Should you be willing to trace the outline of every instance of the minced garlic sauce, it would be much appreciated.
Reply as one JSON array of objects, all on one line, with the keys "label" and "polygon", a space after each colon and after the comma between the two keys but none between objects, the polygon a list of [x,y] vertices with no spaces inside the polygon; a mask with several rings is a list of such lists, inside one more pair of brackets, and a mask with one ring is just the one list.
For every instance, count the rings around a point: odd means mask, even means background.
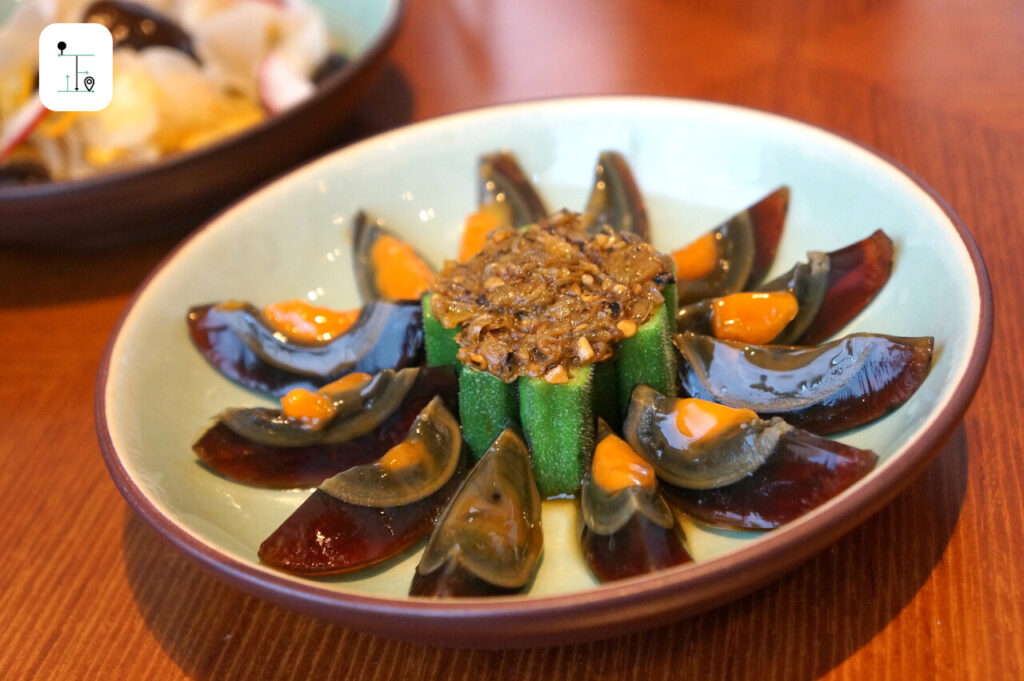
[{"label": "minced garlic sauce", "polygon": [[466,262],[447,261],[432,285],[431,312],[447,328],[462,327],[456,338],[460,346],[458,358],[462,363],[491,373],[509,383],[520,376],[547,377],[567,376],[575,368],[604,360],[612,356],[614,342],[630,336],[665,301],[660,290],[673,279],[671,259],[634,235],[605,231],[593,236],[582,230],[579,215],[563,211],[523,230],[503,226],[491,232],[482,250]]}]

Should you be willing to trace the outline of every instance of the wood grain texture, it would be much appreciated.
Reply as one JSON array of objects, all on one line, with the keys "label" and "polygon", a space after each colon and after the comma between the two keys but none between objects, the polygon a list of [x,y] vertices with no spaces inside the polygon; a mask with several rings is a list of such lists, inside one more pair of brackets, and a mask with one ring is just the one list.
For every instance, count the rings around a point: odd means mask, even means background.
[{"label": "wood grain texture", "polygon": [[645,0],[634,2],[514,0],[412,0],[386,74],[352,123],[352,139],[413,120],[495,103],[570,94],[627,93],[696,97],[753,106],[820,125],[873,147],[923,178],[951,204],[974,235],[986,259],[995,291],[996,333],[987,375],[967,416],[930,468],[879,514],[796,571],[743,599],[699,617],[615,640],[561,648],[497,652],[428,648],[371,637],[257,601],[212,578],[172,551],[127,508],[105,472],[93,431],[93,383],[107,335],[135,287],[173,244],[162,241],[88,256],[0,251],[0,414],[0,679],[452,679],[796,680],[1024,679],[1024,436],[1024,329],[1018,309],[1024,293],[1020,219],[1024,210],[1024,5],[964,0],[837,0],[826,2],[731,0]]}]

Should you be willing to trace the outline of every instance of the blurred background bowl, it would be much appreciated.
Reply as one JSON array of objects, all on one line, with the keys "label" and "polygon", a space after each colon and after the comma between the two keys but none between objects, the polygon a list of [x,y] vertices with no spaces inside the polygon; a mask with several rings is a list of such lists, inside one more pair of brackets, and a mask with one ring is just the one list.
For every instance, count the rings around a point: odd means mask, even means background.
[{"label": "blurred background bowl", "polygon": [[[50,248],[91,248],[188,231],[221,207],[262,182],[339,143],[354,110],[385,64],[385,55],[396,34],[404,8],[404,0],[311,0],[322,12],[334,47],[350,59],[346,65],[325,78],[311,98],[236,135],[195,150],[174,155],[145,166],[84,179],[0,188],[0,245],[27,245]],[[0,20],[8,16],[15,3],[4,0],[0,7]]]}]

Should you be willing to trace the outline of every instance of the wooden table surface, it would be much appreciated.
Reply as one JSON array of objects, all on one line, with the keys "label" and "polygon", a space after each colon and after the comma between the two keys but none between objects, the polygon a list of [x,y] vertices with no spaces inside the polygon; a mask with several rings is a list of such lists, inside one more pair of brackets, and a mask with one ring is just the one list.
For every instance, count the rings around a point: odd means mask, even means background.
[{"label": "wooden table surface", "polygon": [[909,168],[944,196],[974,235],[989,266],[998,323],[988,372],[963,423],[927,471],[881,512],[819,556],[766,588],[707,614],[617,640],[560,648],[497,652],[429,648],[371,637],[261,602],[217,581],[174,552],[129,510],[106,473],[93,430],[93,388],[99,360],[110,331],[133,290],[172,245],[171,239],[89,255],[0,251],[0,678],[7,679],[536,679],[953,679],[1024,679],[1024,326],[1021,322],[1024,138],[1024,4],[1002,0],[835,0],[814,2],[739,0],[409,0],[405,20],[386,71],[352,125],[352,137],[458,110],[501,102],[570,94],[627,93],[692,97],[747,105],[807,121],[863,142]]}]

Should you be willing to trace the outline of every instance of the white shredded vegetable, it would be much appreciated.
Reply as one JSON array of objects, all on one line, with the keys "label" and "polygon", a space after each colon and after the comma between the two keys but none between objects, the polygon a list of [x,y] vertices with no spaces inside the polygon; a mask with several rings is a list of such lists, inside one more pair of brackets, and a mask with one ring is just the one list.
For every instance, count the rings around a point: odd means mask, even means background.
[{"label": "white shredded vegetable", "polygon": [[[311,75],[330,53],[326,26],[318,9],[304,0],[135,0],[165,15],[190,35],[198,61],[179,49],[152,45],[138,50],[119,46],[114,53],[114,96],[108,108],[97,112],[47,112],[27,130],[11,129],[22,124],[14,115],[35,95],[38,35],[49,23],[82,21],[93,0],[23,0],[0,28],[0,132],[23,141],[9,150],[0,149],[0,163],[23,158],[43,165],[53,180],[76,179],[157,160],[167,155],[188,151],[239,132],[275,112],[275,102],[294,102],[291,92],[312,92]],[[309,85],[274,82],[262,64],[285,62],[289,76]],[[288,92],[289,96],[277,96],[274,87]]]}]

